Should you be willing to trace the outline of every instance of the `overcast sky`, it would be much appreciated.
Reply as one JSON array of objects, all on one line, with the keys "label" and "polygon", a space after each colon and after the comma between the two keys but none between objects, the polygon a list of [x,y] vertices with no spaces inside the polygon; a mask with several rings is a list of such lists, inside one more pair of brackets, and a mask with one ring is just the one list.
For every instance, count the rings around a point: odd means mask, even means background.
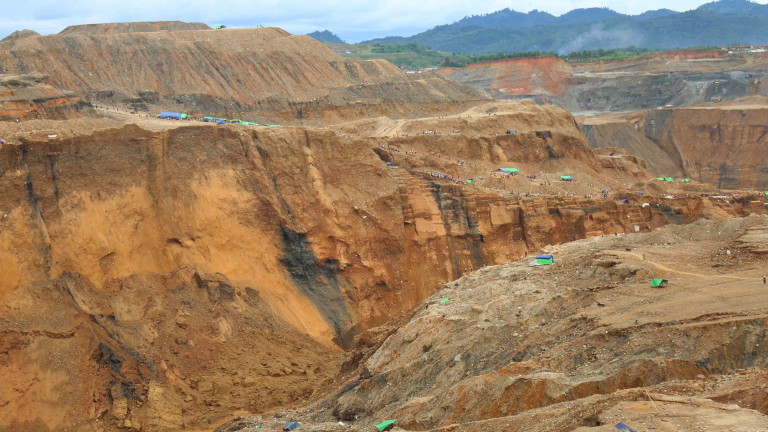
[{"label": "overcast sky", "polygon": [[[203,22],[210,25],[224,24],[231,27],[277,26],[295,34],[304,34],[317,30],[328,29],[350,43],[372,38],[392,35],[409,36],[441,24],[452,23],[466,16],[488,13],[507,8],[521,12],[537,9],[558,16],[573,9],[591,7],[608,7],[620,13],[638,14],[648,10],[666,8],[681,11],[693,9],[712,0],[542,0],[535,2],[517,0],[485,0],[481,2],[466,0],[182,0],[27,0],[23,1],[3,0],[12,3],[13,7],[5,7],[0,18],[0,38],[20,29],[31,29],[43,34],[57,33],[67,26],[79,24],[113,22],[177,20],[191,22]],[[760,0],[755,3],[766,4],[767,0]]]}]

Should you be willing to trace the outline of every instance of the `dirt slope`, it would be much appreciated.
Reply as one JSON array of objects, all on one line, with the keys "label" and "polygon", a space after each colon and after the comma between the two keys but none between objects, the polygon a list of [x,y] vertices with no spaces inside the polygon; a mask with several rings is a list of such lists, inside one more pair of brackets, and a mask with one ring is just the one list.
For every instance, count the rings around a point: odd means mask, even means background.
[{"label": "dirt slope", "polygon": [[[762,430],[768,426],[768,406],[764,397],[768,351],[766,340],[768,290],[762,281],[767,257],[762,247],[749,246],[740,239],[768,233],[768,220],[764,215],[718,222],[702,221],[683,227],[665,227],[648,234],[598,237],[545,249],[555,255],[554,267],[528,267],[528,260],[483,269],[444,286],[365,362],[359,377],[316,410],[319,416],[331,413],[363,430],[380,418],[398,418],[398,425],[407,430],[524,430],[535,431],[608,430],[619,421],[635,422],[636,429],[680,430],[681,424],[700,430],[722,430],[725,424],[738,431]],[[693,396],[738,404],[757,412],[690,398]],[[669,279],[668,288],[649,288],[651,277]],[[666,396],[623,390],[647,387]],[[743,370],[737,384],[729,384],[735,370]]]},{"label": "dirt slope", "polygon": [[[444,283],[483,266],[504,263],[548,245],[606,233],[646,230],[667,224],[767,211],[751,197],[723,200],[698,197],[702,185],[650,187],[646,196],[622,192],[621,185],[640,188],[651,175],[632,157],[595,155],[572,117],[560,109],[526,102],[484,105],[457,115],[428,119],[359,121],[340,126],[338,133],[326,129],[223,126],[166,120],[167,129],[157,128],[162,121],[121,112],[147,128],[106,119],[1,123],[0,134],[14,139],[0,150],[0,291],[3,376],[18,376],[18,383],[3,389],[0,417],[19,430],[116,428],[120,425],[155,430],[204,427],[242,408],[256,414],[305,399],[332,370],[329,358],[341,347],[350,347],[355,337],[416,307]],[[497,176],[494,171],[509,164],[521,168],[522,176]],[[47,399],[52,384],[78,390]],[[52,350],[78,365],[49,363]],[[559,181],[560,174],[576,175],[577,182]],[[80,395],[71,408],[62,402],[73,398]],[[601,197],[601,188],[615,195]]]},{"label": "dirt slope", "polygon": [[[454,111],[486,97],[476,90],[433,74],[416,77],[407,75],[387,61],[355,61],[343,59],[320,43],[307,36],[295,36],[275,28],[208,30],[177,30],[162,23],[130,23],[109,25],[79,26],[56,35],[7,40],[0,43],[0,70],[15,74],[42,72],[50,75],[50,85],[72,91],[88,101],[147,110],[179,110],[196,116],[221,115],[263,122],[329,122],[375,114],[397,116]],[[173,31],[146,31],[169,27]]]}]

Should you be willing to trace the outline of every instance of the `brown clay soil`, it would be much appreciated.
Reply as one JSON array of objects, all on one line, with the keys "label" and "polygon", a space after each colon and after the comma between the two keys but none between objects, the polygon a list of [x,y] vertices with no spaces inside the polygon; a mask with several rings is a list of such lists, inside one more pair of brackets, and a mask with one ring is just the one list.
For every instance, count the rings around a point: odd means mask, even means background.
[{"label": "brown clay soil", "polygon": [[[647,234],[596,237],[545,249],[556,257],[554,267],[530,267],[527,260],[485,268],[444,286],[373,352],[338,393],[303,411],[243,419],[275,431],[287,420],[302,420],[307,430],[367,430],[384,418],[398,418],[396,430],[480,431],[489,429],[519,431],[610,431],[620,421],[638,430],[761,431],[768,428],[768,398],[764,393],[768,383],[766,333],[768,322],[768,289],[762,280],[766,267],[765,241],[768,236],[768,218],[755,216],[723,221],[702,221],[686,226],[665,227]],[[648,284],[651,277],[669,279],[669,285],[653,289]],[[329,423],[332,418],[346,422],[345,426]],[[250,429],[224,427],[218,430],[244,431]]]}]

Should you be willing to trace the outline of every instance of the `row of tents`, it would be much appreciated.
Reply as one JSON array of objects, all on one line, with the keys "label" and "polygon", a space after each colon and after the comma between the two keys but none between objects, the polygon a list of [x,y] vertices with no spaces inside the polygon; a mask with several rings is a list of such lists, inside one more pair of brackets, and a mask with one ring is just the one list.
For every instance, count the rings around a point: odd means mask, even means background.
[{"label": "row of tents", "polygon": [[[660,181],[670,182],[674,182],[676,180],[672,177],[657,177],[656,179]],[[680,180],[680,181],[684,183],[692,181],[688,178],[684,178]]]},{"label": "row of tents", "polygon": [[[499,171],[501,171],[513,176],[520,174],[520,170],[517,168],[499,168]],[[575,177],[568,175],[559,176],[562,181],[575,181]]]},{"label": "row of tents", "polygon": [[[379,432],[383,432],[391,430],[394,426],[398,419],[392,419],[390,420],[385,420],[380,423],[375,425],[376,430]],[[288,432],[293,431],[301,427],[301,423],[296,421],[290,421],[283,426],[282,429],[284,432]],[[262,428],[262,426],[258,426],[258,428]]]},{"label": "row of tents", "polygon": [[238,119],[230,119],[207,116],[202,119],[203,122],[209,122],[219,124],[224,124],[231,123],[235,124],[252,125],[259,125],[258,123],[245,121]]},{"label": "row of tents", "polygon": [[184,113],[174,112],[160,112],[157,116],[158,118],[163,119],[189,120],[189,118],[188,114]]},{"label": "row of tents", "polygon": [[[226,123],[234,124],[238,124],[254,126],[264,126],[263,124],[237,119],[230,119],[214,117],[209,116],[205,116],[202,120],[204,122],[209,122],[219,124],[228,124]],[[275,127],[280,126],[279,124],[269,124],[265,126]]]},{"label": "row of tents", "polygon": [[[229,123],[256,126],[261,126],[261,124],[253,122],[245,121],[238,119],[230,119],[207,116],[202,119],[203,122],[207,122],[219,124],[225,124]],[[185,113],[175,112],[165,112],[165,111],[158,114],[157,117],[162,119],[190,120],[189,115]],[[278,126],[280,125],[274,124],[270,124],[266,126]]]}]

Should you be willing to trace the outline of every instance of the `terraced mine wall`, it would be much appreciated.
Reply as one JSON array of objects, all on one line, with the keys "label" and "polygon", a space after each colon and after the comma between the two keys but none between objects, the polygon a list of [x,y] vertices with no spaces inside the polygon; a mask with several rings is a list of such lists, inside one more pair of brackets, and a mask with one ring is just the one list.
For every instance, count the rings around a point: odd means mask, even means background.
[{"label": "terraced mine wall", "polygon": [[767,110],[759,106],[735,105],[692,108],[668,109],[647,111],[612,121],[604,121],[600,119],[584,119],[584,131],[594,147],[620,147],[645,158],[651,171],[660,176],[683,176],[724,189],[768,189],[768,166],[762,156],[768,142],[768,129],[765,125]]},{"label": "terraced mine wall", "polygon": [[[130,126],[53,140],[29,135],[20,145],[0,147],[0,338],[2,375],[14,381],[0,391],[0,425],[18,431],[55,429],[63,426],[167,430],[211,424],[243,406],[256,413],[309,398],[333,372],[332,359],[361,332],[417,307],[443,283],[485,265],[514,261],[544,246],[591,236],[690,222],[705,216],[741,215],[762,209],[744,203],[712,202],[696,198],[660,199],[660,207],[627,206],[613,200],[555,196],[523,197],[441,180],[405,163],[402,153],[381,148],[383,138],[356,138],[322,130],[294,128],[243,129],[194,126],[156,132]],[[502,135],[469,141],[459,137],[403,138],[391,146],[419,145],[481,161],[490,156],[498,164],[526,155],[528,164],[577,164],[599,174],[603,168],[570,118],[562,119],[571,128],[546,140],[533,133],[521,137]]]},{"label": "terraced mine wall", "polygon": [[486,92],[496,99],[515,99],[530,98],[542,103],[552,103],[575,113],[601,113],[653,109],[667,105],[682,106],[698,103],[726,101],[750,95],[766,95],[765,75],[768,68],[765,55],[725,55],[721,53],[702,53],[670,52],[621,61],[572,64],[557,58],[529,58],[502,60],[472,64],[462,69],[441,68],[438,73]]}]

